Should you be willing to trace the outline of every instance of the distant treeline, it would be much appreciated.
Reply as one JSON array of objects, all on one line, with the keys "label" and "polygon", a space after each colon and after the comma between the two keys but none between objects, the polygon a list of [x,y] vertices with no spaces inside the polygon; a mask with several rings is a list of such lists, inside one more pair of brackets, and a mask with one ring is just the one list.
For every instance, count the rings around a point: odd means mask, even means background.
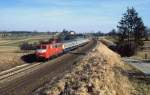
[{"label": "distant treeline", "polygon": [[0,31],[0,36],[1,38],[10,37],[15,37],[26,36],[30,36],[43,35],[50,35],[58,33],[56,32],[39,32],[33,31],[35,32],[29,31]]}]

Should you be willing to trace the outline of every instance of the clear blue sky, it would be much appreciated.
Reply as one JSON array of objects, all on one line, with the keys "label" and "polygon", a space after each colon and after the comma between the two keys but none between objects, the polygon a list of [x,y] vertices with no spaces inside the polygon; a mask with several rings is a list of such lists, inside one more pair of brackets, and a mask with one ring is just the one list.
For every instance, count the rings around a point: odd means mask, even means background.
[{"label": "clear blue sky", "polygon": [[127,7],[133,6],[139,12],[139,16],[141,16],[142,17],[145,24],[145,25],[150,27],[150,0],[0,0],[0,30],[26,30],[49,31],[47,30],[54,31],[62,31],[64,28],[70,30],[74,30],[78,32],[88,32],[102,30],[100,31],[106,32],[110,31],[113,28],[115,28],[121,18],[123,13],[125,12]]}]

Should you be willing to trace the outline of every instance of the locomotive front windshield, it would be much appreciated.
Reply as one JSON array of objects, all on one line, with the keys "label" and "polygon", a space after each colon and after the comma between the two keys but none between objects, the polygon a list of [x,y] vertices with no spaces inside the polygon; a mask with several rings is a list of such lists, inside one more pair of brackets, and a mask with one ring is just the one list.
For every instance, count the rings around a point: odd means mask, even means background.
[{"label": "locomotive front windshield", "polygon": [[44,49],[48,48],[44,45],[36,47],[39,49]]},{"label": "locomotive front windshield", "polygon": [[46,49],[46,46],[41,46],[41,49]]}]

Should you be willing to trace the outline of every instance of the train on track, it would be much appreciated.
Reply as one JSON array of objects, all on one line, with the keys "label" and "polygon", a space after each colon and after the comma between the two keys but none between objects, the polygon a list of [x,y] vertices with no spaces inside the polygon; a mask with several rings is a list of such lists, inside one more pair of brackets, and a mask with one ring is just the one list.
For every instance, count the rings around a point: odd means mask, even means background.
[{"label": "train on track", "polygon": [[37,59],[41,59],[48,60],[48,59],[53,57],[54,56],[58,56],[56,55],[63,54],[65,52],[72,50],[89,42],[91,40],[84,38],[78,38],[80,39],[71,40],[73,41],[62,42],[58,42],[54,41],[51,43],[45,44],[41,44],[37,50],[36,50],[35,54]]}]

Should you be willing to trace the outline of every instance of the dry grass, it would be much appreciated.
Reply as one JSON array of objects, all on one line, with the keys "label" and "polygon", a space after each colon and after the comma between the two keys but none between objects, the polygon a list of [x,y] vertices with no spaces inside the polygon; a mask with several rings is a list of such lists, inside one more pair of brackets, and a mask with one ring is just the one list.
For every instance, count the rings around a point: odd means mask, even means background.
[{"label": "dry grass", "polygon": [[132,84],[137,92],[136,95],[150,95],[150,79],[140,79],[134,78],[130,78],[130,80]]},{"label": "dry grass", "polygon": [[20,58],[23,54],[24,56],[24,53],[0,53],[0,71],[3,71],[9,69],[18,65],[20,65],[24,63]]},{"label": "dry grass", "polygon": [[101,42],[107,46],[112,46],[116,44],[112,41],[104,38],[103,40],[103,38],[99,40],[101,41]]},{"label": "dry grass", "polygon": [[0,53],[12,53],[18,51],[19,51],[19,47],[11,46],[0,46]]},{"label": "dry grass", "polygon": [[[144,50],[141,50],[137,51],[137,52],[134,56],[135,58],[142,59],[150,59],[150,52],[149,48],[144,48]],[[150,41],[144,41],[144,47],[149,47],[150,45]]]},{"label": "dry grass", "polygon": [[25,55],[23,54],[25,53],[15,53],[19,51],[19,48],[18,47],[6,46],[0,46],[0,71],[3,71],[11,68],[22,64],[25,63],[21,60],[21,56]]},{"label": "dry grass", "polygon": [[144,46],[150,46],[150,41],[144,41]]},{"label": "dry grass", "polygon": [[0,44],[6,43],[11,40],[8,40],[0,39]]},{"label": "dry grass", "polygon": [[115,37],[109,36],[105,36],[105,40],[106,39],[115,43],[116,41],[117,43],[117,38]]},{"label": "dry grass", "polygon": [[146,50],[148,51],[138,51],[133,57],[137,59],[150,59],[150,50]]},{"label": "dry grass", "polygon": [[51,86],[46,89],[43,93],[47,95],[60,95],[64,94],[71,95],[135,95],[136,92],[129,81],[127,76],[123,75],[122,72],[124,69],[124,65],[121,60],[120,56],[110,50],[105,46],[102,44],[98,45],[97,46],[97,47],[85,57],[82,61],[77,64],[76,65],[72,72],[68,74],[51,87]]}]

